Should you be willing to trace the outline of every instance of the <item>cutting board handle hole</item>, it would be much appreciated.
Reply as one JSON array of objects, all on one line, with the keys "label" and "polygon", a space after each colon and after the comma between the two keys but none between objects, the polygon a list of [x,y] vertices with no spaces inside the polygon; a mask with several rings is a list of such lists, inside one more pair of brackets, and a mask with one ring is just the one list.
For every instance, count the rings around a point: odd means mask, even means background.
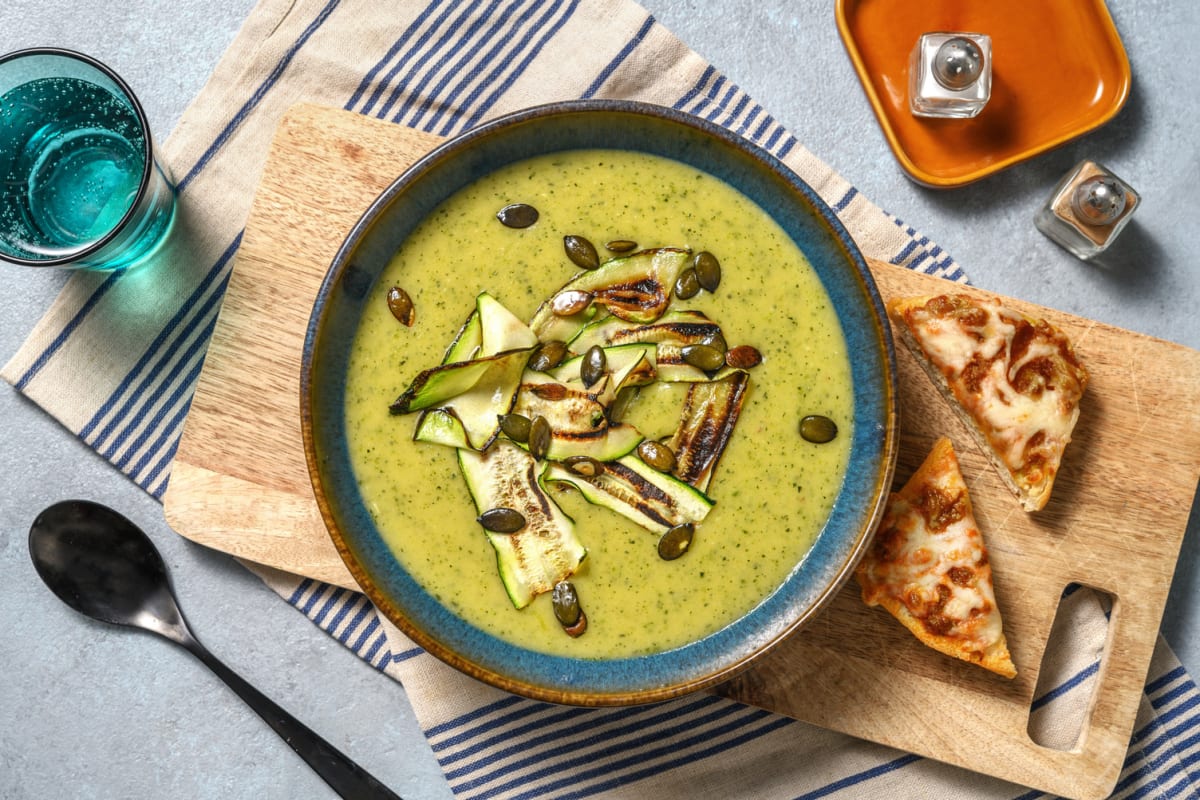
[{"label": "cutting board handle hole", "polygon": [[1095,697],[1108,648],[1112,616],[1118,606],[1116,597],[1104,591],[1072,582],[1063,590],[1043,655],[1038,681],[1030,708],[1028,732],[1032,740],[1040,746],[1065,751],[1076,751],[1081,748],[1095,703]]}]

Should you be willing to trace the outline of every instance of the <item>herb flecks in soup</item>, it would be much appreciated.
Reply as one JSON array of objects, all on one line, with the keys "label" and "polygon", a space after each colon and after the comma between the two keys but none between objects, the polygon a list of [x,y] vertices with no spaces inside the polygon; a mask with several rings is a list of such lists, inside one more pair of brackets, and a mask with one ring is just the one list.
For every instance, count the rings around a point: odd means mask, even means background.
[{"label": "herb flecks in soup", "polygon": [[[416,442],[454,447],[483,528],[496,552],[499,575],[514,606],[521,610],[546,591],[572,600],[572,613],[563,615],[561,602],[555,604],[556,615],[569,635],[580,636],[578,595],[567,579],[577,572],[587,552],[569,519],[546,489],[560,483],[575,489],[590,503],[618,514],[659,536],[658,554],[666,561],[682,556],[714,502],[704,492],[735,429],[749,379],[746,370],[725,368],[726,342],[720,327],[699,311],[679,312],[666,320],[670,288],[693,260],[684,248],[647,250],[601,262],[595,247],[582,236],[566,236],[564,242],[568,258],[583,270],[542,303],[528,326],[486,292],[476,297],[476,307],[448,347],[441,364],[422,371],[391,405],[392,414],[421,413],[413,437]],[[622,418],[644,389],[659,380],[687,383],[677,425],[668,442],[653,441]]]},{"label": "herb flecks in soup", "polygon": [[[738,619],[775,590],[803,558],[827,519],[844,477],[853,422],[848,358],[835,311],[803,255],[770,217],[734,189],[692,167],[630,152],[574,151],[520,162],[481,179],[444,202],[411,234],[378,283],[357,335],[347,379],[348,445],[364,498],[398,560],[432,595],[466,621],[502,639],[542,652],[604,658],[659,651],[691,642]],[[498,580],[498,550],[517,542],[532,526],[553,539],[563,574],[514,610],[525,573]],[[660,487],[687,515],[658,521],[654,534],[599,498],[644,498]],[[662,287],[632,299],[603,275],[614,258]],[[483,349],[462,319],[471,307],[476,318],[488,315],[504,343]],[[385,295],[401,285],[420,312],[412,328],[398,324]],[[823,444],[798,434],[801,418],[823,416],[842,431]],[[564,419],[604,431],[603,445],[561,437]],[[497,220],[497,211],[518,204],[536,209],[536,220],[521,228]],[[407,397],[430,400],[416,419],[389,415],[388,401]],[[498,414],[489,403],[512,386],[513,404]],[[528,476],[497,489],[495,474]],[[480,385],[492,391],[454,403]],[[689,455],[715,451],[719,461]]]}]

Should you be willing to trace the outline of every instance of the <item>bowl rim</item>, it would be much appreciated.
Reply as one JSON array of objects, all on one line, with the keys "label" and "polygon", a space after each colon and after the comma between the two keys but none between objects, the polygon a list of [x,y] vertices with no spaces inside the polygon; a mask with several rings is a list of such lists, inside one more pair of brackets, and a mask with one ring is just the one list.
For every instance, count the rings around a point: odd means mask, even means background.
[{"label": "bowl rim", "polygon": [[[716,124],[675,109],[636,101],[592,99],[551,102],[507,114],[447,140],[417,160],[376,197],[345,237],[316,295],[305,338],[300,381],[301,431],[310,480],[322,520],[338,552],[355,581],[380,612],[425,651],[463,673],[511,693],[546,702],[580,706],[626,706],[669,699],[714,686],[747,669],[816,616],[848,580],[869,543],[883,512],[896,464],[899,439],[899,414],[894,344],[881,297],[861,252],[833,211],[808,184],[774,156],[744,138]],[[868,303],[873,327],[871,340],[878,343],[880,360],[885,364],[878,389],[884,419],[879,434],[879,460],[870,492],[870,508],[856,510],[863,517],[846,557],[809,606],[766,640],[754,642],[750,651],[688,678],[664,684],[612,691],[594,691],[572,685],[550,686],[529,682],[473,661],[411,621],[356,557],[325,487],[316,438],[314,412],[314,354],[329,310],[328,297],[345,275],[361,240],[400,195],[438,166],[468,150],[475,142],[511,127],[568,114],[619,113],[648,116],[718,140],[768,168],[796,194],[831,234],[831,242],[840,251],[860,294]],[[603,660],[613,664],[664,658],[697,642],[639,657]],[[492,637],[496,643],[544,658],[577,664],[596,660],[546,656]],[[788,584],[817,544],[811,548],[768,599]],[[726,629],[753,614],[757,605]],[[462,187],[453,187],[443,198]]]}]

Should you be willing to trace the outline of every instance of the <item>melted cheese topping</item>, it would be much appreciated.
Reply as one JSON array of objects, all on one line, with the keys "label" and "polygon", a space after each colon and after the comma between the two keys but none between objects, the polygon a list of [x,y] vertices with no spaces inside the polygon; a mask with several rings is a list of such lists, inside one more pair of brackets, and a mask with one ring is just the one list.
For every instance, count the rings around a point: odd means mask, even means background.
[{"label": "melted cheese topping", "polygon": [[[942,314],[934,304],[944,298],[935,298],[930,303],[903,311],[904,319],[930,361],[941,371],[958,401],[970,412],[1000,458],[1023,487],[1035,487],[1052,479],[1078,418],[1078,404],[1088,376],[1078,363],[1065,335],[1045,323],[1031,320],[998,305],[956,298],[953,310]],[[1037,373],[1028,386],[1019,385],[1019,378],[1026,370]]]},{"label": "melted cheese topping", "polygon": [[919,469],[898,492],[891,495],[884,518],[871,547],[855,570],[865,603],[882,606],[926,645],[945,654],[977,664],[1010,679],[1017,674],[1008,647],[994,593],[990,561],[982,535],[975,522],[969,494],[949,438],[939,439]]},{"label": "melted cheese topping", "polygon": [[[874,552],[864,565],[864,598],[870,605],[878,604],[883,595],[889,595],[905,606],[916,619],[920,620],[930,634],[964,640],[967,649],[983,652],[1003,634],[1001,616],[997,612],[985,545],[971,513],[965,513],[937,532],[931,527],[919,503],[906,494],[893,494]],[[961,476],[943,474],[931,487],[962,504],[966,502]]]}]

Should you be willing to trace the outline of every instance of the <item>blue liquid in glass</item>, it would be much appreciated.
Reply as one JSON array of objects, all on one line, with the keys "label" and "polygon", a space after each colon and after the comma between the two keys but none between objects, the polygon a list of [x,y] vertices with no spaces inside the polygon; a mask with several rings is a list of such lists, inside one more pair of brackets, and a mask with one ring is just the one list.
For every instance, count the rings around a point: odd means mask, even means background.
[{"label": "blue liquid in glass", "polygon": [[4,191],[0,206],[0,236],[7,248],[30,259],[47,259],[74,254],[104,236],[118,224],[135,201],[146,163],[146,137],[133,110],[105,89],[78,78],[52,77],[27,82],[0,96],[0,176]]}]

